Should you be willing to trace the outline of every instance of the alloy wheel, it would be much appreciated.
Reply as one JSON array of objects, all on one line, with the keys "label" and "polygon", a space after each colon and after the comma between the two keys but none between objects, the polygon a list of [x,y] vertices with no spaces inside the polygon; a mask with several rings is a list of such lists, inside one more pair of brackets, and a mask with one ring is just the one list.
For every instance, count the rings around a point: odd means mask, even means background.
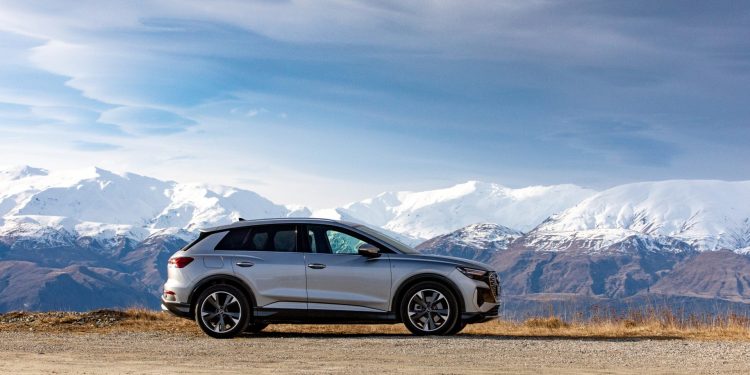
[{"label": "alloy wheel", "polygon": [[432,289],[423,289],[415,293],[410,299],[408,303],[408,317],[413,325],[422,331],[426,332],[430,332],[438,330],[449,321],[451,312],[449,303],[446,297],[439,291]]},{"label": "alloy wheel", "polygon": [[225,333],[233,329],[239,324],[242,314],[242,306],[236,296],[228,292],[222,291],[217,291],[207,296],[203,301],[200,308],[200,314],[202,321],[206,327],[217,333]]}]

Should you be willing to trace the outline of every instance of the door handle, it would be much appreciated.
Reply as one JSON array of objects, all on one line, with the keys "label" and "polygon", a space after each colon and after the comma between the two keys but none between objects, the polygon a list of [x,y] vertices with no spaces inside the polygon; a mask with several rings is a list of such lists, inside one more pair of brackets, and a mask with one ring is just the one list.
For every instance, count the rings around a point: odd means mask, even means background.
[{"label": "door handle", "polygon": [[236,262],[236,265],[240,267],[251,267],[255,264],[253,262],[245,261],[238,261],[240,262]]},{"label": "door handle", "polygon": [[325,264],[317,263],[310,263],[312,264],[308,264],[308,267],[312,269],[322,269],[326,268],[326,266]]}]

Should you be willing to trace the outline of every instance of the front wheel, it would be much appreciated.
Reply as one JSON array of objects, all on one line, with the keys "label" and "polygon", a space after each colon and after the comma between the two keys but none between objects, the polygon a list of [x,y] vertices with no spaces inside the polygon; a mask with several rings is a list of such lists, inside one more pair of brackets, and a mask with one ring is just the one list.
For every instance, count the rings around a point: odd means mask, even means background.
[{"label": "front wheel", "polygon": [[448,332],[448,335],[454,335],[460,333],[467,325],[467,324],[463,322],[460,322],[456,324],[452,330]]},{"label": "front wheel", "polygon": [[429,281],[419,283],[408,289],[402,299],[400,306],[400,313],[405,326],[415,335],[449,335],[457,332],[457,326],[461,325],[458,301],[450,289],[439,283]]},{"label": "front wheel", "polygon": [[247,325],[250,310],[248,301],[243,292],[233,286],[221,284],[209,287],[202,293],[197,300],[195,308],[195,318],[198,324],[203,331],[210,336],[216,338],[231,338],[241,333]]}]

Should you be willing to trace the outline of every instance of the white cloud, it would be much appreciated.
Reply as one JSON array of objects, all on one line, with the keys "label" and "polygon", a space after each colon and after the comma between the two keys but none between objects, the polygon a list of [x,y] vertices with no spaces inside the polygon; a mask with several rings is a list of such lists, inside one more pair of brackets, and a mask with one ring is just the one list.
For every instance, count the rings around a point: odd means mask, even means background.
[{"label": "white cloud", "polygon": [[49,72],[70,78],[65,84],[79,91],[86,97],[104,103],[118,105],[149,105],[136,95],[129,95],[126,89],[128,77],[136,71],[146,58],[137,52],[122,50],[105,45],[94,45],[74,44],[56,40],[51,40],[45,44],[32,49],[29,59],[35,66]]}]

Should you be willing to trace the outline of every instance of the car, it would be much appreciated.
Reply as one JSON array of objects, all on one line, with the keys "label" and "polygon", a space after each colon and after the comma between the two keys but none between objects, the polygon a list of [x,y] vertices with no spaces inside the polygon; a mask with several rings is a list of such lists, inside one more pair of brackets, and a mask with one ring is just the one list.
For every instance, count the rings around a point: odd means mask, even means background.
[{"label": "car", "polygon": [[457,258],[422,254],[393,238],[362,224],[324,219],[298,219],[282,218],[242,221],[201,231],[197,239],[172,255],[168,261],[168,276],[161,299],[163,309],[179,316],[194,319],[205,333],[215,338],[230,338],[244,332],[257,333],[272,323],[402,323],[415,335],[449,335],[459,333],[467,324],[487,321],[499,316],[500,288],[497,273],[489,266],[478,262]]}]

